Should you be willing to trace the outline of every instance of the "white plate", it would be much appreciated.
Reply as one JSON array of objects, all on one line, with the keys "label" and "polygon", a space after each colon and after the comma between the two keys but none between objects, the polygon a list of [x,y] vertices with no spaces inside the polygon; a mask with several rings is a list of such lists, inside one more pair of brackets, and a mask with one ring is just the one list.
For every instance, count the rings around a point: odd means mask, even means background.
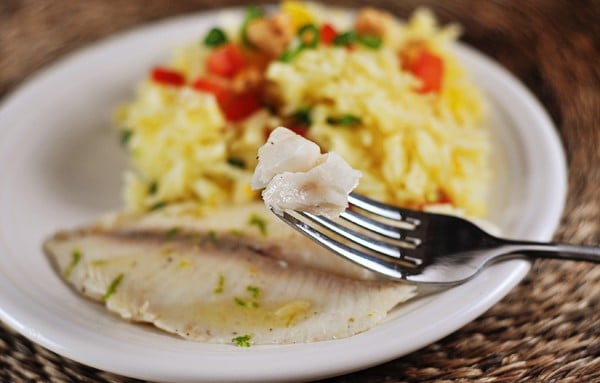
[{"label": "white plate", "polygon": [[[467,284],[428,298],[417,300],[394,311],[386,322],[367,332],[350,338],[317,343],[280,346],[256,346],[244,349],[228,345],[212,345],[185,341],[145,326],[129,324],[108,313],[99,305],[80,298],[63,283],[51,268],[40,248],[42,240],[55,230],[87,222],[100,213],[120,205],[120,173],[126,161],[110,126],[110,114],[115,106],[132,95],[135,84],[154,65],[163,61],[174,46],[200,35],[222,17],[214,12],[170,20],[141,28],[100,43],[64,59],[33,78],[4,102],[0,109],[0,283],[0,318],[30,339],[60,354],[93,367],[137,378],[167,381],[309,380],[350,372],[390,360],[418,349],[454,331],[483,313],[519,282],[529,269],[529,262],[514,260],[495,265]],[[509,236],[540,240],[549,240],[558,223],[566,194],[566,171],[563,151],[553,125],[539,104],[519,82],[495,63],[470,48],[460,45],[456,51],[473,78],[485,91],[490,100],[497,169],[490,219]]]}]

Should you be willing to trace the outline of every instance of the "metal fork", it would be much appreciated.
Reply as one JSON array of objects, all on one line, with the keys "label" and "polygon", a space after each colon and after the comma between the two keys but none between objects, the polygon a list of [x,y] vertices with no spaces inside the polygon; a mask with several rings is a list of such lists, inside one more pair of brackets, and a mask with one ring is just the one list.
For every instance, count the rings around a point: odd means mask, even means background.
[{"label": "metal fork", "polygon": [[454,216],[416,211],[390,206],[353,193],[349,197],[350,207],[341,214],[340,219],[333,220],[305,212],[285,212],[277,215],[284,221],[321,245],[339,255],[368,269],[391,279],[421,284],[456,285],[469,280],[487,265],[500,259],[518,256],[526,256],[600,262],[600,248],[556,243],[545,243],[505,239],[493,236],[467,220]]}]

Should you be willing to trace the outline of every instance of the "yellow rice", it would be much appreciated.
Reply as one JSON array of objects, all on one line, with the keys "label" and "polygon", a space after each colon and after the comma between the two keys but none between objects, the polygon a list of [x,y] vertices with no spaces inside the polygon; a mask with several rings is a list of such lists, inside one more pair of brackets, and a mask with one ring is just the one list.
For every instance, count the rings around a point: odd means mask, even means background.
[{"label": "yellow rice", "polygon": [[[307,137],[318,143],[324,151],[335,151],[364,175],[356,191],[382,201],[410,207],[422,207],[439,200],[441,192],[458,208],[473,216],[485,215],[487,189],[490,179],[488,157],[489,141],[482,94],[470,80],[453,52],[453,44],[457,37],[457,27],[439,27],[431,13],[421,8],[406,22],[395,20],[392,33],[387,34],[380,50],[362,49],[350,51],[342,47],[321,46],[313,50],[306,50],[290,63],[272,61],[266,72],[267,78],[283,101],[283,115],[311,104],[312,124]],[[144,210],[161,203],[192,201],[208,206],[247,202],[260,197],[248,187],[256,161],[256,153],[270,130],[281,124],[282,118],[263,109],[239,124],[226,123],[213,96],[193,90],[188,86],[177,88],[164,87],[145,79],[138,87],[135,98],[117,110],[117,121],[120,129],[133,132],[127,146],[130,153],[132,169],[127,172],[124,191],[126,204],[130,209]],[[420,94],[413,90],[419,80],[407,72],[399,70],[401,64],[397,49],[413,40],[424,41],[445,63],[441,94]],[[190,80],[204,73],[203,62],[208,49],[195,42],[175,51],[167,65],[180,71]],[[314,12],[316,5],[286,1],[283,8],[304,7],[301,16],[321,21],[334,13]],[[353,127],[342,127],[329,124],[326,117],[350,113],[361,117],[361,125]],[[232,158],[242,159],[246,166],[243,170],[227,161]],[[331,15],[334,23],[342,28],[348,19]]]}]

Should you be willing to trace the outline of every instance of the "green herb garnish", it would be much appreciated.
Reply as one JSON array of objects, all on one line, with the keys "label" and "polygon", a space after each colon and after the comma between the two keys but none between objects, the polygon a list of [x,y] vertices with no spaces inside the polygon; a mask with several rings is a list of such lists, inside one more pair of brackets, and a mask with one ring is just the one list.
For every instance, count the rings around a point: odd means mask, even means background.
[{"label": "green herb garnish", "polygon": [[205,38],[204,40],[204,44],[209,47],[215,47],[219,46],[228,42],[228,39],[225,33],[222,29],[218,28],[212,28],[208,33]]},{"label": "green herb garnish", "polygon": [[302,46],[298,46],[298,47],[285,51],[279,58],[278,60],[285,63],[289,63],[290,62],[299,55],[302,50]]},{"label": "green herb garnish", "polygon": [[361,123],[361,118],[354,115],[348,114],[346,114],[338,117],[328,117],[326,121],[327,121],[327,123],[332,125],[349,126],[356,125]]},{"label": "green herb garnish", "polygon": [[309,126],[311,126],[312,122],[311,116],[310,113],[310,108],[307,106],[299,109],[295,112],[292,114],[292,118],[298,123],[302,125]]},{"label": "green herb garnish", "polygon": [[353,30],[338,34],[333,40],[333,45],[336,46],[347,46],[352,44],[356,42],[358,38],[357,32]]},{"label": "green herb garnish", "polygon": [[249,292],[251,296],[251,299],[243,299],[238,297],[234,297],[234,301],[240,306],[251,309],[259,307],[258,299],[260,295],[260,287],[250,285],[246,287],[247,292]]},{"label": "green herb garnish", "polygon": [[131,139],[131,137],[134,135],[133,130],[129,129],[128,129],[121,131],[121,133],[120,140],[122,145],[126,147]]},{"label": "green herb garnish", "polygon": [[251,342],[251,336],[249,335],[242,335],[244,336],[239,336],[232,339],[232,341],[236,346],[243,347],[250,347],[251,345],[250,340]]},{"label": "green herb garnish", "polygon": [[363,45],[367,47],[372,49],[376,49],[380,48],[382,44],[382,40],[381,37],[374,35],[363,35],[358,38],[358,41]]},{"label": "green herb garnish", "polygon": [[320,34],[318,28],[314,24],[310,23],[303,26],[299,28],[298,32],[298,36],[300,43],[301,48],[313,48],[317,47],[320,38]]},{"label": "green herb garnish", "polygon": [[68,278],[70,276],[74,269],[80,261],[82,257],[82,253],[77,249],[74,249],[71,254],[71,261],[67,267],[64,272],[64,277]]},{"label": "green herb garnish", "polygon": [[223,274],[219,274],[217,284],[213,291],[215,294],[219,294],[223,292],[224,290],[225,278]]},{"label": "green herb garnish", "polygon": [[248,224],[252,226],[256,226],[262,235],[265,236],[267,235],[267,223],[266,219],[256,214],[252,214],[248,220]]},{"label": "green herb garnish", "polygon": [[230,165],[241,169],[245,169],[245,162],[243,159],[235,157],[231,157],[227,159],[227,163]]},{"label": "green herb garnish", "polygon": [[166,202],[162,201],[160,201],[150,206],[149,210],[152,211],[158,210],[163,208],[167,205]]},{"label": "green herb garnish", "polygon": [[152,195],[156,193],[158,190],[158,184],[155,180],[154,182],[151,182],[148,187],[148,193]]},{"label": "green herb garnish", "polygon": [[258,302],[257,302],[253,300],[245,300],[238,297],[234,297],[235,302],[240,306],[247,308],[258,308],[259,306]]},{"label": "green herb garnish", "polygon": [[102,301],[106,302],[116,291],[124,276],[124,275],[125,274],[121,273],[111,282],[102,298]]},{"label": "green herb garnish", "polygon": [[258,298],[260,295],[260,288],[255,286],[247,286],[247,291],[251,293],[253,299],[258,299]]},{"label": "green herb garnish", "polygon": [[320,33],[317,27],[313,24],[306,24],[299,29],[298,34],[298,38],[293,47],[287,50],[280,56],[278,60],[285,63],[288,63],[295,59],[304,49],[317,47],[320,39]]}]

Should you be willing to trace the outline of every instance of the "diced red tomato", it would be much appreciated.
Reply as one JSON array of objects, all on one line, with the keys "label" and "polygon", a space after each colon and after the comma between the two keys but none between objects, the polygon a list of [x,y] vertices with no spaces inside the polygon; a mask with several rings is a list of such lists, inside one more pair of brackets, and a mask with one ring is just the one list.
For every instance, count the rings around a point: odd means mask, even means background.
[{"label": "diced red tomato", "polygon": [[160,84],[174,86],[180,86],[184,85],[185,81],[185,77],[179,72],[175,70],[160,67],[156,67],[151,71],[151,76],[152,80]]},{"label": "diced red tomato", "polygon": [[421,93],[436,92],[441,91],[444,68],[444,64],[442,58],[430,52],[426,49],[420,49],[415,55],[405,62],[404,68],[420,79],[423,84],[416,90]]},{"label": "diced red tomato", "polygon": [[261,108],[259,94],[255,92],[247,92],[245,93],[233,95],[225,104],[221,105],[221,109],[227,120],[233,122],[238,122],[248,117],[256,111]]},{"label": "diced red tomato", "polygon": [[208,57],[206,61],[206,67],[209,73],[228,78],[234,77],[246,64],[243,53],[239,47],[233,43],[229,43],[215,49]]},{"label": "diced red tomato", "polygon": [[229,43],[215,49],[208,57],[205,64],[208,72],[213,76],[204,77],[195,81],[193,85],[194,89],[214,94],[221,110],[228,121],[233,122],[237,122],[246,118],[261,108],[260,98],[258,92],[250,91],[241,92],[236,93],[233,83],[233,78],[249,65],[244,54],[239,46]]},{"label": "diced red tomato", "polygon": [[216,78],[209,78],[203,77],[196,80],[192,85],[193,88],[199,91],[210,93],[214,95],[219,106],[227,121],[236,122],[243,120],[261,108],[260,97],[258,93],[254,92],[235,93],[232,88],[228,85],[227,80]]},{"label": "diced red tomato", "polygon": [[453,200],[452,199],[449,195],[442,191],[439,192],[439,197],[437,203],[444,204],[453,204]]},{"label": "diced red tomato", "polygon": [[326,23],[321,26],[320,31],[320,39],[323,44],[328,45],[332,45],[334,40],[337,35],[338,34],[336,30],[331,24]]},{"label": "diced red tomato", "polygon": [[225,105],[233,95],[230,89],[228,89],[226,85],[214,79],[206,78],[198,78],[192,85],[193,88],[199,91],[210,93],[214,95],[219,106]]}]

